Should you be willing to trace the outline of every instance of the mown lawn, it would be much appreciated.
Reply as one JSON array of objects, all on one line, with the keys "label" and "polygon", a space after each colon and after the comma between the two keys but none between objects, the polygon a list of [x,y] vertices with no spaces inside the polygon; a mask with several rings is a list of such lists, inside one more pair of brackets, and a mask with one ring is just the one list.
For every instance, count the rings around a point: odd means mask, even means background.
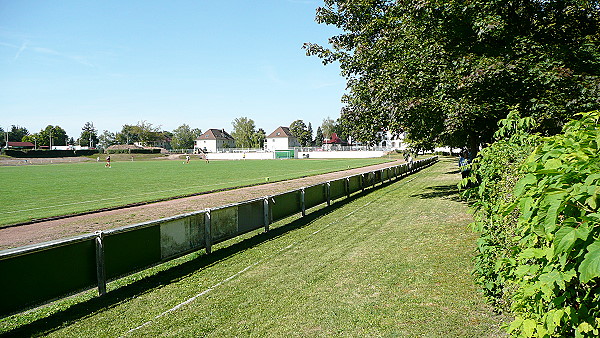
[{"label": "mown lawn", "polygon": [[35,165],[12,167],[0,167],[0,226],[39,218],[62,215],[123,205],[232,187],[262,183],[269,177],[270,182],[358,167],[386,162],[385,158],[369,159],[297,160],[273,160],[213,161],[209,163],[195,159],[188,164],[176,160],[136,161],[113,162],[112,168],[104,168],[104,162],[92,162],[46,165]]},{"label": "mown lawn", "polygon": [[[87,336],[236,336],[316,336],[485,337],[501,335],[501,317],[495,316],[473,284],[470,273],[476,238],[467,225],[471,219],[464,204],[457,199],[455,184],[460,179],[454,162],[446,160],[418,173],[365,195],[354,196],[349,201],[322,208],[302,218],[296,217],[279,223],[268,233],[255,233],[236,240],[223,243],[210,255],[199,252],[145,273],[147,277],[135,276],[111,285],[111,290],[103,300],[82,295],[45,309],[40,309],[0,321],[0,333],[22,326],[12,333],[30,335],[41,334],[60,337]],[[44,312],[53,314],[43,317]]]}]

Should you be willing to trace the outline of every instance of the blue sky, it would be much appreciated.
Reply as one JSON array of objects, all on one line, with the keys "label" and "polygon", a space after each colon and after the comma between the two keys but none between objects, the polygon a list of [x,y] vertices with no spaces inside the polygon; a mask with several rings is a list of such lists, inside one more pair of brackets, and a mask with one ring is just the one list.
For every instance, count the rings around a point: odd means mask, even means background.
[{"label": "blue sky", "polygon": [[287,126],[297,118],[311,123],[315,131],[325,117],[338,118],[341,106],[340,99],[346,85],[337,65],[324,66],[317,57],[307,57],[301,48],[304,42],[327,44],[327,39],[338,33],[334,27],[318,24],[314,21],[315,10],[323,1],[312,0],[261,0],[131,1],[115,0],[93,1],[60,0],[54,1],[0,0],[0,126],[5,129],[11,125],[20,125],[35,134],[49,124],[62,126],[70,137],[78,138],[85,122],[92,121],[100,133],[104,130],[118,132],[124,124],[135,124],[142,120],[170,131],[185,123],[194,128],[224,128],[231,132],[233,119],[244,116],[250,118],[268,134],[280,125]]}]

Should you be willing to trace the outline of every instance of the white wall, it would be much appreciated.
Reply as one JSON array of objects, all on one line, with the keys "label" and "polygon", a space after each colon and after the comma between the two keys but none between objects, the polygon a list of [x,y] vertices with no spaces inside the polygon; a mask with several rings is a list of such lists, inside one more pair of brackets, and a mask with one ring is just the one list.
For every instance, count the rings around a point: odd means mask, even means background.
[{"label": "white wall", "polygon": [[207,155],[209,160],[243,160],[245,155],[245,159],[274,159],[274,152],[250,152],[248,153],[208,153]]},{"label": "white wall", "polygon": [[274,138],[267,138],[265,149],[265,150],[270,151],[281,150],[285,150],[290,149],[290,146],[287,137],[278,137]]},{"label": "white wall", "polygon": [[304,158],[304,154],[308,154],[309,158],[323,159],[332,158],[372,158],[381,157],[385,155],[385,151],[314,151],[310,152],[297,152],[297,158]]},{"label": "white wall", "polygon": [[[305,154],[308,154],[310,159],[346,158],[373,158],[385,156],[385,151],[315,151],[313,152],[296,152],[296,158],[303,159]],[[275,153],[273,152],[250,152],[246,153],[207,153],[209,160],[243,160],[245,155],[245,159],[274,159]]]}]

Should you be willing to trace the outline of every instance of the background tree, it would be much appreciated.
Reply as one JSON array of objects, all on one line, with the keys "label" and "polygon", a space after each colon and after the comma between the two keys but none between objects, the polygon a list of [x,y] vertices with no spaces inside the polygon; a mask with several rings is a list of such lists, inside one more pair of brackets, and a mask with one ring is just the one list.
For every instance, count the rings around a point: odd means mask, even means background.
[{"label": "background tree", "polygon": [[153,146],[155,142],[159,141],[164,137],[160,129],[160,126],[156,126],[156,127],[144,120],[137,123],[137,125],[133,127],[133,131],[137,134],[138,142],[140,142],[142,146]]},{"label": "background tree", "polygon": [[325,118],[327,119],[323,119],[323,121],[320,128],[321,128],[322,136],[328,139],[332,136],[330,135],[335,132],[337,128],[336,123],[334,120],[329,117]]},{"label": "background tree", "polygon": [[309,122],[307,129],[308,143],[307,147],[308,146],[312,146],[314,145],[313,132],[312,124]]},{"label": "background tree", "polygon": [[301,146],[306,147],[310,146],[311,141],[311,137],[309,136],[308,129],[306,125],[303,120],[297,120],[291,123],[289,128],[292,134],[297,137],[298,140]]},{"label": "background tree", "polygon": [[0,147],[4,147],[6,145],[6,141],[7,135],[2,127],[0,127]]},{"label": "background tree", "polygon": [[202,134],[200,129],[192,129],[188,124],[184,124],[173,130],[173,134],[171,144],[174,149],[194,149],[194,142],[196,138],[197,138]]},{"label": "background tree", "polygon": [[330,39],[333,48],[329,49],[313,44],[304,44],[308,54],[321,57],[324,63],[338,62],[347,81],[348,92],[342,99],[345,104],[341,114],[341,123],[354,138],[364,142],[372,141],[380,130],[404,130],[418,148],[430,148],[441,143],[469,147],[474,154],[482,143],[490,142],[499,120],[507,116],[508,111],[517,107],[521,114],[539,120],[539,131],[548,134],[559,131],[565,120],[577,112],[599,108],[600,60],[599,1],[557,0],[544,1],[528,0],[516,2],[507,0],[456,2],[447,1],[409,2],[378,0],[365,1],[325,0],[325,6],[317,10],[317,22],[336,26],[345,32]]},{"label": "background tree", "polygon": [[121,132],[117,133],[116,137],[118,144],[130,144],[139,143],[143,146],[152,146],[156,142],[161,140],[164,136],[159,126],[154,126],[146,121],[141,121],[134,125],[123,125]]},{"label": "background tree", "polygon": [[92,122],[86,122],[82,128],[82,131],[77,141],[77,144],[81,146],[85,146],[94,147],[98,144],[98,140],[97,131]]},{"label": "background tree", "polygon": [[[43,146],[65,146],[67,142],[68,137],[65,130],[58,126],[49,125],[44,129],[42,130],[34,137],[38,147]],[[52,137],[52,142],[49,141]]]},{"label": "background tree", "polygon": [[317,129],[314,142],[316,147],[321,147],[323,144],[323,139],[324,139],[321,127],[319,126]]},{"label": "background tree", "polygon": [[102,149],[105,149],[112,145],[117,144],[118,144],[115,133],[113,133],[107,130],[104,130],[102,134],[99,136],[98,141],[98,147]]},{"label": "background tree", "polygon": [[135,126],[125,124],[122,128],[120,132],[116,133],[115,137],[117,144],[121,144],[125,145],[132,144],[138,141],[139,136],[135,127]]},{"label": "background tree", "polygon": [[8,137],[8,141],[11,142],[22,142],[24,137],[28,135],[29,135],[29,133],[27,129],[23,127],[12,125],[9,131]]},{"label": "background tree", "polygon": [[250,148],[254,147],[255,141],[255,135],[256,131],[255,122],[251,119],[249,119],[246,117],[235,118],[232,123],[233,129],[231,136],[235,139],[236,147],[241,148]]},{"label": "background tree", "polygon": [[266,139],[266,132],[261,128],[260,127],[254,135],[253,142],[254,142],[253,145],[254,148],[260,148],[260,149],[264,148],[264,143]]}]

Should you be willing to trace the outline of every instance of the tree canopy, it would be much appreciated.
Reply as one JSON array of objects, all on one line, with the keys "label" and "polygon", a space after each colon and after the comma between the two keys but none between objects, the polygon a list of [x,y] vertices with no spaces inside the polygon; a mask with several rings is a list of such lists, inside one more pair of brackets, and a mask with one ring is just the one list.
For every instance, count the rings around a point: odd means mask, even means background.
[{"label": "tree canopy", "polygon": [[256,129],[255,123],[253,120],[246,117],[241,117],[239,118],[235,118],[232,123],[233,129],[231,136],[235,139],[236,147],[243,148],[251,148],[255,146],[256,135],[255,137]]},{"label": "tree canopy", "polygon": [[335,26],[343,30],[342,34],[330,38],[331,49],[309,43],[304,46],[308,55],[318,55],[324,63],[339,62],[343,75],[347,80],[348,91],[341,100],[345,103],[339,120],[353,138],[365,142],[372,141],[378,131],[406,132],[416,148],[431,148],[439,144],[469,148],[475,153],[480,144],[491,141],[498,121],[506,116],[511,109],[518,109],[522,115],[538,120],[541,132],[551,134],[559,131],[565,121],[578,112],[600,107],[600,65],[599,2],[574,0],[474,1],[431,1],[425,2],[378,0],[359,1],[345,0],[325,0],[325,6],[317,9],[316,22]]},{"label": "tree canopy", "polygon": [[298,140],[301,146],[305,147],[309,147],[312,142],[312,131],[309,132],[309,130],[303,120],[296,120],[290,124],[289,128],[291,132]]},{"label": "tree canopy", "polygon": [[171,143],[173,149],[194,149],[194,143],[195,139],[199,137],[202,133],[200,129],[196,128],[191,129],[190,125],[184,124],[173,130],[173,135]]},{"label": "tree canopy", "polygon": [[82,146],[84,146],[95,147],[98,143],[99,141],[97,133],[97,129],[94,127],[92,122],[86,122],[84,126],[82,127],[82,131],[80,136],[78,140],[78,144]]},{"label": "tree canopy", "polygon": [[43,146],[63,146],[67,145],[68,137],[65,130],[59,126],[48,125],[46,128],[42,129],[39,133],[26,135],[21,139],[26,142],[30,142],[36,144],[38,147]]}]

